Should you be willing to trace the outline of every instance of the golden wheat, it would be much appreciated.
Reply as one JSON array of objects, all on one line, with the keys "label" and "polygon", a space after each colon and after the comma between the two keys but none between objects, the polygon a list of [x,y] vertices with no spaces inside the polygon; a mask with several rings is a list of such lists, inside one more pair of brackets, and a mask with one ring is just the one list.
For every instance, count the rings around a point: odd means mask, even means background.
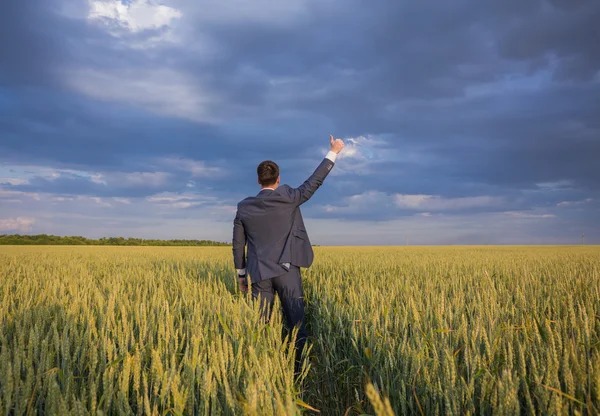
[{"label": "golden wheat", "polygon": [[303,380],[293,381],[293,342],[281,333],[282,317],[278,311],[268,324],[261,322],[258,307],[236,288],[230,248],[100,247],[0,247],[0,412],[11,414],[250,414],[298,414],[319,409],[322,414],[516,414],[594,414],[600,411],[600,247],[353,247],[317,248],[314,267],[303,271],[310,347],[306,357]]}]

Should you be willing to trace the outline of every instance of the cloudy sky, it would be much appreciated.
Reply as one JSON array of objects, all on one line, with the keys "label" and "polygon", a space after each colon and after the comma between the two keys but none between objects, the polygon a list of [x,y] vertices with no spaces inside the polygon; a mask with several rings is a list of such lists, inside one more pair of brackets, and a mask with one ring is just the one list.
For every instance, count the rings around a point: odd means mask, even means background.
[{"label": "cloudy sky", "polygon": [[600,2],[593,0],[432,0],[418,1],[306,0],[14,0],[4,5],[0,18],[0,233],[49,233],[63,235],[230,239],[236,202],[257,192],[255,166],[264,159],[276,160],[282,171],[282,181],[296,187],[310,174],[327,152],[329,133],[346,140],[346,149],[320,191],[301,209],[314,244],[406,244],[467,244],[576,244],[585,232],[586,242],[600,244]]}]

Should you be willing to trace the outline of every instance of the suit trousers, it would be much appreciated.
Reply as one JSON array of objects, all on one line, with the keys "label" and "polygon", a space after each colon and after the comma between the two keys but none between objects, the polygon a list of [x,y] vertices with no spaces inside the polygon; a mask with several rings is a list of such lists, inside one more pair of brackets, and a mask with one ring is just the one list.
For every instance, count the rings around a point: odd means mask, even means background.
[{"label": "suit trousers", "polygon": [[284,274],[273,278],[267,279],[251,284],[252,294],[253,298],[259,300],[261,305],[261,314],[266,321],[269,320],[274,300],[274,294],[276,291],[282,305],[285,320],[288,328],[292,329],[298,325],[299,329],[296,340],[295,374],[299,372],[301,367],[301,355],[306,342],[307,336],[304,319],[304,309],[305,305],[301,279],[300,268],[290,264],[290,269]]}]

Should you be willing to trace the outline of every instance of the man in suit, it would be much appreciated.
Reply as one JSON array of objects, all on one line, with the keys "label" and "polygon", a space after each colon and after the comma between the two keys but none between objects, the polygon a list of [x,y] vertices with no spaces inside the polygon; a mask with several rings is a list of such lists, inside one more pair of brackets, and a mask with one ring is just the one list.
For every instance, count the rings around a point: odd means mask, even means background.
[{"label": "man in suit", "polygon": [[246,293],[248,289],[247,275],[250,277],[253,298],[261,301],[261,311],[264,318],[268,320],[274,299],[274,293],[277,292],[281,302],[285,319],[289,328],[299,327],[296,342],[296,361],[295,372],[299,372],[301,354],[307,338],[304,320],[304,303],[300,267],[310,267],[314,257],[312,247],[306,231],[300,209],[300,205],[309,200],[314,193],[322,184],[334,165],[336,157],[344,147],[343,140],[330,137],[330,150],[312,175],[299,188],[293,188],[287,185],[280,186],[279,166],[271,161],[263,161],[257,168],[258,179],[261,189],[257,196],[247,198],[238,203],[233,230],[233,250],[234,264],[238,274],[240,289]]}]

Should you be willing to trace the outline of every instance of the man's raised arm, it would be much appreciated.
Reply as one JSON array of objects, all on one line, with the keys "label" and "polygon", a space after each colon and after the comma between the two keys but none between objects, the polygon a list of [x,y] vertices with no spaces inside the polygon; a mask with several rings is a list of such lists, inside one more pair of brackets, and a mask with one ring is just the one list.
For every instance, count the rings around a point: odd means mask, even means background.
[{"label": "man's raised arm", "polygon": [[344,144],[343,139],[336,139],[330,134],[330,150],[325,157],[325,158],[309,178],[301,185],[297,188],[288,188],[288,191],[293,201],[298,205],[300,205],[307,201],[322,184],[324,180],[331,170],[334,165],[337,155],[343,150]]}]

